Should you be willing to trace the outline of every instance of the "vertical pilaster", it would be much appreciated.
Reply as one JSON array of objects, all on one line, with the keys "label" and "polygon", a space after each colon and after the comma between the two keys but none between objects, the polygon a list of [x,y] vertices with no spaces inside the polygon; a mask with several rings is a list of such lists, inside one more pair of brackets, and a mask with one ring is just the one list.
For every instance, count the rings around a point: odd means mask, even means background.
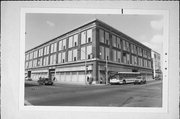
[{"label": "vertical pilaster", "polygon": [[69,42],[69,38],[70,37],[66,38],[66,45],[65,58],[65,62],[68,62],[68,46]]},{"label": "vertical pilaster", "polygon": [[81,33],[79,33],[78,36],[78,42],[77,55],[77,60],[80,60],[81,58],[81,46],[80,48],[81,42]]}]

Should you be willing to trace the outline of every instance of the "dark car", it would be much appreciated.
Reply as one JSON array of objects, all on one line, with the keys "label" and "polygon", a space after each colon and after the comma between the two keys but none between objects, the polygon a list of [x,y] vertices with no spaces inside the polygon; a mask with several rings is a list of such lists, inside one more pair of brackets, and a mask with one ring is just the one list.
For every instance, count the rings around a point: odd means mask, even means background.
[{"label": "dark car", "polygon": [[38,83],[40,85],[53,85],[53,81],[51,79],[47,78],[39,78]]}]

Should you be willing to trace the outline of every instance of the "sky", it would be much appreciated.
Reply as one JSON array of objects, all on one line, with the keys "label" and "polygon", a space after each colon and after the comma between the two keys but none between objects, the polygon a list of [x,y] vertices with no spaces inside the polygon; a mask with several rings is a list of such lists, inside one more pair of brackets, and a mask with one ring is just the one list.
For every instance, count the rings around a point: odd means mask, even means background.
[{"label": "sky", "polygon": [[163,32],[163,16],[159,15],[120,15],[104,14],[106,15],[98,14],[52,14],[51,14],[30,13],[26,14],[26,34],[25,49],[26,51],[32,48],[52,39],[63,34],[84,24],[94,19],[98,19],[102,21],[120,31],[149,47],[159,53],[162,54]]}]

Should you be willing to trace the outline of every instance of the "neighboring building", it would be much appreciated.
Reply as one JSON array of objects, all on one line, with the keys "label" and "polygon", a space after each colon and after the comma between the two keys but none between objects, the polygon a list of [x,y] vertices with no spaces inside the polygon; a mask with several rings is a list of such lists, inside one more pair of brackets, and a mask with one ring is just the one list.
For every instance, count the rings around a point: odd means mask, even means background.
[{"label": "neighboring building", "polygon": [[161,66],[161,57],[159,53],[155,51],[152,50],[151,54],[153,62],[153,77],[158,77],[162,75]]},{"label": "neighboring building", "polygon": [[25,52],[25,67],[26,75],[34,80],[38,80],[39,77],[49,77],[51,78],[55,76],[58,82],[69,83],[79,83],[83,84],[87,82],[85,79],[88,77],[92,77],[93,81],[98,84],[101,78],[104,82],[106,78],[106,67],[106,58],[108,61],[108,73],[119,72],[140,72],[144,74],[148,77],[152,79],[152,68],[151,49],[139,42],[133,39],[121,32],[101,21],[96,19],[88,23],[66,33],[47,42]]}]

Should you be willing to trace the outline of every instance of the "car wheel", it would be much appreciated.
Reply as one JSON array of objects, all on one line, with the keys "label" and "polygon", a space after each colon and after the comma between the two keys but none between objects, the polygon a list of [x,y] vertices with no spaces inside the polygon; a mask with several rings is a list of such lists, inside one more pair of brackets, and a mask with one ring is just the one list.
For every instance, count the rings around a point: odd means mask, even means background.
[{"label": "car wheel", "polygon": [[127,81],[123,80],[123,84],[126,84],[126,82]]}]

